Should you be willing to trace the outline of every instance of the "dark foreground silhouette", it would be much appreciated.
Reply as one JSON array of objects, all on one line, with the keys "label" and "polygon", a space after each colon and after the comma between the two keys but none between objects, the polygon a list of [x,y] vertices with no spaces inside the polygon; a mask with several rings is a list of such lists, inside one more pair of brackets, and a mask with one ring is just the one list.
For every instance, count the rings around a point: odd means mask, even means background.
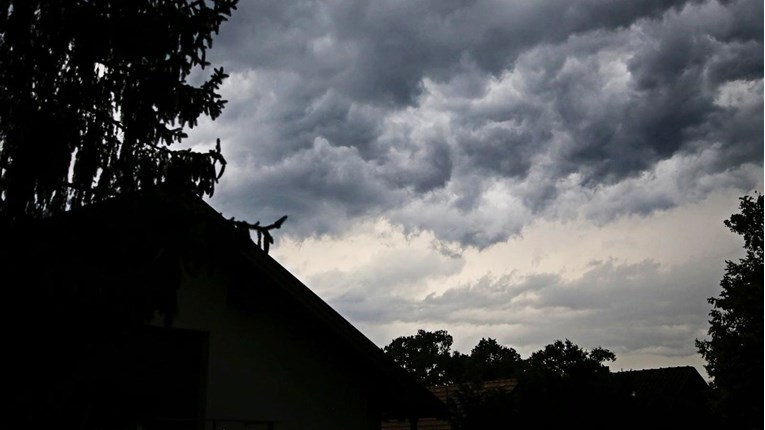
[{"label": "dark foreground silhouette", "polygon": [[144,429],[257,428],[377,428],[383,418],[447,417],[447,407],[259,247],[249,238],[249,229],[222,217],[196,196],[162,188],[127,195],[42,220],[24,220],[0,225],[0,269],[4,275],[3,323],[6,330],[5,357],[9,370],[3,385],[13,395],[6,403],[12,414],[3,424],[11,428]]}]

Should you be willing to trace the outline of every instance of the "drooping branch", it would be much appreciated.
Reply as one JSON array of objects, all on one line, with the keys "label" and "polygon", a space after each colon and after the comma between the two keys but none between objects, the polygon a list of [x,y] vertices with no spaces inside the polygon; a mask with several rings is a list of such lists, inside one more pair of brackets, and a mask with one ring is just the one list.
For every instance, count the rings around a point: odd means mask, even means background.
[{"label": "drooping branch", "polygon": [[270,231],[274,229],[279,229],[289,216],[285,215],[273,223],[265,226],[261,226],[259,220],[255,224],[237,220],[233,217],[228,220],[235,225],[236,228],[244,230],[254,230],[257,236],[257,240],[256,244],[268,254],[270,247],[274,242],[273,236],[271,235]]}]

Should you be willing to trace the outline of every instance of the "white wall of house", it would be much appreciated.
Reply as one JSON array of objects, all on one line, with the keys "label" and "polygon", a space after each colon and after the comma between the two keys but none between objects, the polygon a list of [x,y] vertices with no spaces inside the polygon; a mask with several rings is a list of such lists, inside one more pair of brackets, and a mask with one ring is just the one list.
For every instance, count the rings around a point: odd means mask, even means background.
[{"label": "white wall of house", "polygon": [[209,353],[206,412],[207,419],[266,420],[277,421],[276,430],[338,429],[379,429],[379,417],[370,411],[367,398],[359,388],[358,376],[345,371],[341,358],[280,315],[267,311],[243,313],[227,306],[227,289],[223,279],[208,273],[187,279],[178,292],[178,315],[173,321],[173,327],[198,330],[209,332]]}]

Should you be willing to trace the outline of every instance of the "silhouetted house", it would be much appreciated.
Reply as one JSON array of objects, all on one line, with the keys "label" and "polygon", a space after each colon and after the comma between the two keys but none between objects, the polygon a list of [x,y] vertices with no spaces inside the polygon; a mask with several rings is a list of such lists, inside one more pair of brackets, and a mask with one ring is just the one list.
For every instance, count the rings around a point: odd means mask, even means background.
[{"label": "silhouetted house", "polygon": [[511,422],[514,428],[562,428],[576,422],[586,422],[589,429],[670,429],[687,428],[704,429],[713,427],[707,403],[710,388],[694,368],[689,366],[613,373],[603,372],[569,374],[561,377],[553,373],[524,374],[512,393],[508,407],[512,412],[507,422]]},{"label": "silhouetted house", "polygon": [[5,392],[17,393],[10,405],[14,421],[32,428],[54,423],[60,427],[113,428],[266,429],[377,429],[381,420],[447,416],[446,406],[393,362],[367,338],[249,239],[248,233],[240,231],[200,199],[159,189],[150,192],[120,197],[40,221],[23,221],[0,224],[0,269],[5,275],[7,345],[11,362]]},{"label": "silhouetted house", "polygon": [[617,372],[612,374],[613,379],[621,394],[626,400],[626,409],[630,417],[631,428],[711,428],[715,427],[709,407],[710,387],[696,369],[691,366],[682,366]]},{"label": "silhouetted house", "polygon": [[[457,384],[429,387],[430,391],[445,404],[449,405],[457,419],[467,413],[471,413],[478,406],[483,409],[475,412],[485,415],[489,412],[486,408],[493,401],[504,402],[517,385],[518,381],[514,379],[500,379],[465,385]],[[449,419],[434,417],[426,417],[418,420],[418,430],[451,430],[453,426]],[[382,423],[382,430],[406,430],[410,428],[409,423],[402,420],[387,420]],[[497,407],[504,408],[504,404]],[[497,398],[498,394],[503,396]],[[481,405],[476,405],[477,401]]]}]

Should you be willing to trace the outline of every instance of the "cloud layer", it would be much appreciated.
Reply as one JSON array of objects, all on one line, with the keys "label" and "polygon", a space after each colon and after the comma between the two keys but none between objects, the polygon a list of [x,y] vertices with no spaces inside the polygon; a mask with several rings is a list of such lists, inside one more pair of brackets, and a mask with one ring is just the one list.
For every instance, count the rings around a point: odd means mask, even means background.
[{"label": "cloud layer", "polygon": [[[606,221],[624,212],[645,214],[703,196],[716,187],[732,183],[745,191],[755,186],[762,163],[762,31],[762,2],[744,0],[728,2],[483,1],[306,2],[277,4],[244,1],[215,42],[212,59],[231,74],[223,93],[230,102],[222,119],[194,133],[195,143],[208,144],[216,132],[221,138],[232,168],[216,199],[230,211],[273,217],[290,213],[293,234],[306,235],[339,232],[349,220],[384,214],[409,229],[431,229],[440,237],[482,247],[506,239],[535,217],[564,217],[618,189],[629,205],[588,206],[584,214]],[[681,191],[661,190],[661,195],[645,196],[667,164],[682,164],[683,175],[658,178]]]},{"label": "cloud layer", "polygon": [[445,329],[454,335],[458,351],[469,351],[482,337],[491,336],[527,355],[556,339],[569,338],[585,347],[603,346],[616,351],[620,367],[643,367],[677,364],[701,366],[701,357],[695,353],[694,340],[705,336],[709,309],[706,297],[717,295],[725,259],[742,256],[741,240],[722,226],[721,220],[727,217],[725,206],[734,207],[736,198],[719,191],[703,201],[648,216],[626,217],[601,227],[582,220],[574,222],[536,222],[525,227],[522,235],[483,249],[461,249],[459,244],[439,241],[432,232],[409,234],[381,220],[358,225],[337,239],[326,237],[303,240],[287,239],[276,251],[276,257],[381,346],[394,338],[420,329]]},{"label": "cloud layer", "polygon": [[[289,214],[279,258],[378,342],[425,327],[459,330],[467,340],[491,334],[512,345],[532,347],[566,336],[602,344],[633,355],[676,357],[692,355],[692,338],[703,336],[708,297],[714,295],[723,260],[736,252],[729,239],[701,234],[677,237],[685,225],[724,231],[719,223],[736,209],[735,197],[763,187],[763,4],[761,0],[645,1],[555,0],[308,0],[299,2],[244,1],[216,39],[210,60],[231,74],[222,90],[229,103],[221,118],[192,130],[189,145],[204,148],[220,136],[229,166],[211,203],[228,216],[267,222]],[[716,215],[701,225],[689,207]],[[629,259],[615,250],[621,242],[634,242]],[[722,253],[699,253],[699,248],[712,249],[725,242]],[[637,228],[654,242],[632,237]],[[581,238],[583,234],[604,239],[595,244]],[[514,259],[526,265],[501,264]],[[392,241],[375,255],[368,253]]]}]

